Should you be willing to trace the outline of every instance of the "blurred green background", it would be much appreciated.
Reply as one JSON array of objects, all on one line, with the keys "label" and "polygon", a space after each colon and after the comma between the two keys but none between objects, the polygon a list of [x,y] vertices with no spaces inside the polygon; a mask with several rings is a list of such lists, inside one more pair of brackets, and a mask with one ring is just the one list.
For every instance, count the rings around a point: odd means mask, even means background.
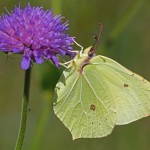
[{"label": "blurred green background", "polygon": [[[136,0],[75,0],[34,0],[30,1],[24,0],[6,0],[4,1],[0,0],[0,14],[6,13],[4,6],[10,11],[20,2],[21,6],[24,7],[29,2],[34,6],[42,6],[46,9],[53,8],[55,14],[60,13],[66,17],[66,19],[70,21],[70,26],[69,34],[76,37],[76,41],[82,45],[85,48],[93,44],[93,39],[92,34],[99,33],[99,23],[103,23],[103,30],[101,42],[97,51],[97,53],[110,57],[128,68],[150,80],[150,30],[150,0]],[[99,139],[78,139],[73,141],[69,132],[53,113],[52,106],[53,90],[62,70],[63,69],[58,70],[53,64],[45,63],[42,65],[34,65],[32,72],[32,76],[30,94],[30,110],[28,114],[28,118],[27,127],[23,150],[79,150],[150,150],[150,117],[137,121],[128,125],[115,127],[115,128],[111,135],[107,137]],[[12,150],[14,149],[19,127],[19,123],[21,107],[21,102],[23,91],[24,71],[20,69],[20,65],[21,57],[12,55],[10,57],[0,52],[0,150]]]}]

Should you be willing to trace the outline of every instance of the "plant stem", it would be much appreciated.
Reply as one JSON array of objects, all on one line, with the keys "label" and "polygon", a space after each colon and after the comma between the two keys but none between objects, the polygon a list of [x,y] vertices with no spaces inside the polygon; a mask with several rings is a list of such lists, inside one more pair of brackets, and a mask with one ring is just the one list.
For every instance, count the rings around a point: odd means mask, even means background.
[{"label": "plant stem", "polygon": [[22,110],[21,114],[20,127],[18,135],[18,140],[17,138],[16,146],[15,150],[21,150],[23,143],[25,135],[26,126],[27,116],[28,110],[29,94],[30,83],[31,73],[31,66],[27,71],[26,69],[25,75],[24,86],[24,90],[22,104]]}]

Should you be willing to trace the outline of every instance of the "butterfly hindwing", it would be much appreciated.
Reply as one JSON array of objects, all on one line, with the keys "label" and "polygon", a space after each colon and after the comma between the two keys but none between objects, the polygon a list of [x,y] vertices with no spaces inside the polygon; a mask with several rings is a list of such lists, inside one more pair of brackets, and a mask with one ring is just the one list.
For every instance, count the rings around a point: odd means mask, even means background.
[{"label": "butterfly hindwing", "polygon": [[[56,103],[54,107],[54,111],[56,114],[65,125],[71,132],[73,136],[73,139],[80,138],[94,138],[103,137],[111,133],[116,121],[115,103],[112,100],[110,94],[108,90],[108,86],[103,82],[100,77],[98,78],[94,75],[88,72],[83,73],[82,75],[78,73],[74,70],[73,72],[71,71],[65,70],[67,71],[64,71],[56,87],[55,99],[57,99]],[[65,77],[65,82],[63,83],[64,79]]]}]

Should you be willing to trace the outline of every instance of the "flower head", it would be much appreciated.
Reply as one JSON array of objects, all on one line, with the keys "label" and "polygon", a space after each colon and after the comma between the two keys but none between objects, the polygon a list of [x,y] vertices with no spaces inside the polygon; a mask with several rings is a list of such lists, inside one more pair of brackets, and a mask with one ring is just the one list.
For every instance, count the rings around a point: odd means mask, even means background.
[{"label": "flower head", "polygon": [[23,56],[21,64],[22,69],[27,69],[30,67],[31,61],[35,61],[36,63],[41,64],[44,60],[44,59],[48,60],[52,60],[54,64],[55,64],[58,68],[59,64],[57,57],[57,53],[63,56],[65,55],[69,55],[71,57],[75,56],[73,52],[71,52],[72,48],[73,41],[72,37],[69,37],[69,35],[65,33],[68,28],[68,22],[62,23],[62,18],[65,18],[60,15],[58,15],[54,16],[51,10],[47,10],[47,11],[44,10],[40,7],[31,7],[29,3],[23,10],[19,7],[15,7],[14,11],[7,15],[2,15],[2,17],[0,17],[0,51],[2,51],[6,53],[11,52],[16,53],[23,54]]}]

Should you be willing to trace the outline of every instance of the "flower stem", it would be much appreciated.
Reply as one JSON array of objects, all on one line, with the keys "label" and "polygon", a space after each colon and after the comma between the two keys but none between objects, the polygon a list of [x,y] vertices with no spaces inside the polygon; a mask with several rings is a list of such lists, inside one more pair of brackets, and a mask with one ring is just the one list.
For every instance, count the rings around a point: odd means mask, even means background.
[{"label": "flower stem", "polygon": [[21,150],[23,143],[25,134],[26,126],[27,116],[28,110],[29,94],[30,83],[31,71],[31,66],[27,71],[26,69],[25,75],[24,86],[24,90],[22,104],[22,110],[21,114],[20,127],[18,135],[18,137],[15,150]]}]

